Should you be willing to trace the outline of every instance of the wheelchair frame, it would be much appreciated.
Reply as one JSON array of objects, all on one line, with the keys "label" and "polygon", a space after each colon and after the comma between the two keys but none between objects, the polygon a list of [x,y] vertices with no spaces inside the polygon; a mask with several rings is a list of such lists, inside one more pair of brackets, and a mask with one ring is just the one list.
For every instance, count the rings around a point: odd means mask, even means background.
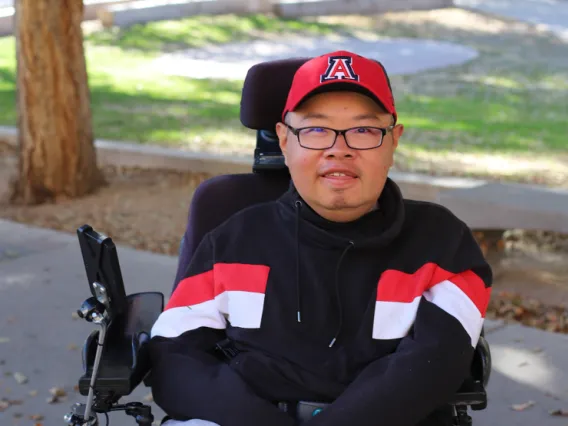
[{"label": "wheelchair frame", "polygon": [[[146,349],[152,326],[164,308],[164,295],[159,292],[146,292],[127,295],[126,311],[118,315],[113,315],[112,301],[104,294],[98,294],[85,300],[78,311],[80,317],[99,326],[100,330],[93,331],[85,341],[82,352],[84,374],[79,378],[79,392],[88,398],[86,404],[75,404],[63,418],[69,426],[98,426],[97,415],[120,410],[133,417],[138,425],[151,426],[154,419],[150,406],[137,402],[119,404],[120,398],[128,395],[143,382],[146,387],[151,386],[151,365]],[[273,85],[273,73],[275,69],[282,73],[280,80],[283,86],[271,96],[272,104],[250,102],[241,104],[241,121],[246,127],[257,130],[257,136],[252,173],[271,176],[283,173],[289,176],[277,138],[272,125],[280,116],[279,102],[283,104],[287,91],[286,84],[290,85],[293,72],[305,59],[294,59],[285,61],[275,61],[258,65],[250,69],[243,90],[243,96],[252,97],[267,93],[265,89],[254,86],[250,81],[264,73],[271,75],[266,84]],[[490,348],[482,333],[474,352],[470,374],[455,395],[454,399],[447,402],[454,407],[454,426],[472,426],[472,419],[468,413],[468,408],[474,411],[486,409],[487,403],[486,387],[491,373],[491,358]],[[267,112],[264,121],[257,118],[260,112]],[[181,239],[180,254],[185,242]],[[89,282],[91,287],[101,283]],[[180,255],[180,267],[183,259]],[[120,267],[115,273],[120,274]]]},{"label": "wheelchair frame", "polygon": [[[85,299],[78,312],[79,316],[87,321],[100,326],[100,330],[93,331],[85,341],[82,352],[84,374],[79,378],[79,392],[88,398],[86,404],[75,404],[64,419],[69,426],[98,426],[97,415],[120,410],[133,417],[138,425],[151,426],[154,420],[150,406],[137,402],[118,404],[121,397],[129,395],[142,381],[146,387],[151,386],[151,365],[145,349],[152,325],[164,309],[164,295],[159,292],[146,292],[126,295],[127,309],[119,315],[112,315],[112,301],[104,294]],[[487,407],[487,397],[485,389],[491,372],[491,360],[489,346],[482,333],[473,358],[470,377],[466,379],[450,403],[454,410],[454,426],[472,426],[472,421],[467,409],[482,410]],[[274,134],[258,131],[258,147],[255,153],[254,172],[259,173],[283,172],[282,154],[274,150]],[[101,285],[93,281],[90,286]]]}]

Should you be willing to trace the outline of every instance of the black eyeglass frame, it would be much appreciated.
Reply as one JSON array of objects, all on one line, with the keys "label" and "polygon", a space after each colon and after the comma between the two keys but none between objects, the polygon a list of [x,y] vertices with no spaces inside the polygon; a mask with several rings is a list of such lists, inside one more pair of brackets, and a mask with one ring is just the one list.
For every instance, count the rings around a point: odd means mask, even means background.
[{"label": "black eyeglass frame", "polygon": [[[340,130],[322,126],[311,126],[296,128],[286,123],[282,123],[297,137],[300,146],[305,149],[316,150],[324,150],[332,148],[335,144],[339,135],[343,135],[346,143],[349,148],[360,151],[374,149],[381,147],[383,143],[384,139],[388,132],[392,131],[396,125],[391,125],[386,128],[382,128],[373,126],[356,126],[346,129]],[[346,134],[347,132],[358,128],[373,129],[381,131],[381,137],[378,145],[367,148],[357,148],[350,146]],[[324,129],[329,130],[335,133],[335,137],[332,144],[323,148],[317,148],[307,147],[301,144],[300,132],[306,129]]]}]

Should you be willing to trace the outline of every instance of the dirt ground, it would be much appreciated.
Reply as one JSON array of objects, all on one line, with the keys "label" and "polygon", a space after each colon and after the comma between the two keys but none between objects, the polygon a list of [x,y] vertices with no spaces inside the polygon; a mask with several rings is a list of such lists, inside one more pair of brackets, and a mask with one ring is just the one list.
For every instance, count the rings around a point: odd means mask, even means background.
[{"label": "dirt ground", "polygon": [[[112,237],[115,242],[144,250],[171,255],[176,255],[187,221],[188,206],[195,188],[207,175],[148,170],[104,168],[108,185],[92,195],[76,200],[66,200],[55,203],[29,207],[9,205],[6,200],[10,181],[16,169],[16,158],[13,149],[0,143],[0,218],[19,222],[74,233],[77,228],[86,223]],[[494,274],[494,286],[493,299],[488,317],[510,319],[553,331],[568,333],[568,236],[551,233],[530,233],[511,229],[504,235],[505,251],[503,256],[491,258]]]}]

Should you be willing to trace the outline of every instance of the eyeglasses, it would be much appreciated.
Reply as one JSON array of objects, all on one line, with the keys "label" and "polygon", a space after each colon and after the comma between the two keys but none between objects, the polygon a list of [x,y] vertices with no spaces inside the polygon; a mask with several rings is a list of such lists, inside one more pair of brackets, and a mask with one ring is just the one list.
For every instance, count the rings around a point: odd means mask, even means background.
[{"label": "eyeglasses", "polygon": [[348,146],[353,149],[360,150],[367,150],[377,148],[381,146],[385,135],[395,127],[394,125],[384,128],[365,126],[360,126],[342,130],[338,130],[330,128],[317,126],[299,128],[295,128],[285,123],[284,123],[297,138],[299,143],[303,148],[315,150],[325,150],[333,147],[339,135],[343,135]]}]

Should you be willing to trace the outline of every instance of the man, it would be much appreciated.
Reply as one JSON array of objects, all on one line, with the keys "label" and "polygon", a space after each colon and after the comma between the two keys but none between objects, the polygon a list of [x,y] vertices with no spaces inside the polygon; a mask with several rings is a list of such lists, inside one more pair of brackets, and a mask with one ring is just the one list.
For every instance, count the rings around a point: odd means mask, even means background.
[{"label": "man", "polygon": [[[446,209],[434,204],[404,200],[396,184],[387,177],[403,128],[398,119],[387,75],[379,63],[343,50],[310,60],[296,72],[281,121],[276,129],[292,182],[289,190],[279,200],[247,208],[205,236],[195,253],[184,277],[152,330],[153,396],[175,424],[199,424],[200,420],[224,426],[291,426],[300,422],[278,402],[310,401],[331,402],[305,423],[311,426],[378,426],[451,425],[449,402],[469,372],[473,351],[479,337],[490,294],[492,274],[468,228]],[[229,338],[234,355],[223,360],[214,349],[217,343]]]}]

